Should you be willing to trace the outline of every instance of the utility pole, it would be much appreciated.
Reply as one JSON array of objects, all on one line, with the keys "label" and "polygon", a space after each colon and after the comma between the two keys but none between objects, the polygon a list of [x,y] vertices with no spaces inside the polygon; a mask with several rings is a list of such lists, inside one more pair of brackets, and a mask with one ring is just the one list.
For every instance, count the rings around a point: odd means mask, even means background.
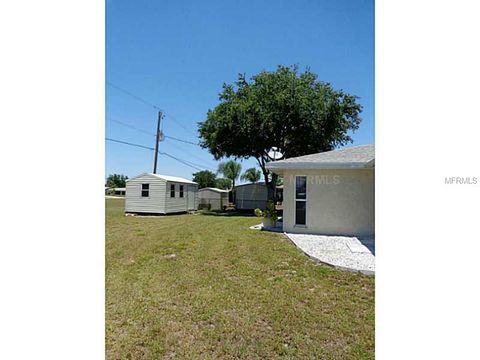
[{"label": "utility pole", "polygon": [[158,114],[158,119],[156,137],[155,153],[154,158],[154,164],[153,173],[155,174],[157,171],[157,163],[159,148],[159,143],[161,140],[161,133],[160,129],[161,119],[163,118],[163,114],[162,111],[159,111]]}]

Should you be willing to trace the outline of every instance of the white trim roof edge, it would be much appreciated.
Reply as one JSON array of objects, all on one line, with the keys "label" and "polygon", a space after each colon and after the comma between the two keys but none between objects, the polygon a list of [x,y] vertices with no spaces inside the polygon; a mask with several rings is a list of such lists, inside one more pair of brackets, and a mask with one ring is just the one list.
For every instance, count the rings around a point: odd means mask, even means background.
[{"label": "white trim roof edge", "polygon": [[[198,185],[198,183],[192,181],[184,178],[167,175],[156,174],[152,173],[143,173],[136,176],[126,180],[127,183],[131,180],[147,175],[153,176],[166,181],[169,182],[185,183],[190,184],[194,184]],[[167,178],[175,178],[175,180],[170,180]]]},{"label": "white trim roof edge", "polygon": [[289,163],[285,163],[275,164],[275,162],[270,163],[266,164],[266,168],[271,170],[282,169],[359,169],[370,168],[374,167],[374,161],[369,163],[361,162],[339,163],[321,163],[307,162]]},{"label": "white trim roof edge", "polygon": [[210,187],[206,187],[204,188],[198,189],[198,191],[205,190],[209,190],[217,192],[226,193],[230,191],[230,190],[221,189],[217,188]]}]

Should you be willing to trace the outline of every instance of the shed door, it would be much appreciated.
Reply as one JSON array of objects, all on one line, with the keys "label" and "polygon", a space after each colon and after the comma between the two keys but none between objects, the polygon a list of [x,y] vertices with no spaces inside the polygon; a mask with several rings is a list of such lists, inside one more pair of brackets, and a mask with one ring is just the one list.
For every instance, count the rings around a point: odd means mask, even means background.
[{"label": "shed door", "polygon": [[187,186],[187,210],[195,210],[195,197],[194,186],[188,185]]}]

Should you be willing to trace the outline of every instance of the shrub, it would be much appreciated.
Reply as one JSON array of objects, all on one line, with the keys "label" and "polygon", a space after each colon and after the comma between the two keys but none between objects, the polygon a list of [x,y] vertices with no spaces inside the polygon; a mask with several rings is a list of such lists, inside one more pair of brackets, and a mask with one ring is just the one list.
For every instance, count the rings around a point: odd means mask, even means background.
[{"label": "shrub", "polygon": [[277,212],[275,207],[275,203],[273,201],[269,200],[267,203],[267,208],[263,213],[263,217],[268,218],[273,222],[275,223],[278,219]]},{"label": "shrub", "polygon": [[257,208],[254,210],[255,215],[258,217],[262,217],[263,215],[263,213],[261,209]]}]

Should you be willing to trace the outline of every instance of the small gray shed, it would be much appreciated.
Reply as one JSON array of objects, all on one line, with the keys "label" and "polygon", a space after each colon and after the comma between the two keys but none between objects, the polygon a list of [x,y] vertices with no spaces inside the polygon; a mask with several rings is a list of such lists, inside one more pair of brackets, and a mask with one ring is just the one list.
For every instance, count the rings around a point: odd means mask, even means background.
[{"label": "small gray shed", "polygon": [[235,187],[235,205],[236,209],[241,210],[252,210],[257,208],[264,209],[266,208],[268,196],[268,191],[266,186],[264,182],[260,182],[258,183],[251,183],[239,185]]},{"label": "small gray shed", "polygon": [[225,190],[216,188],[206,187],[208,188],[203,188],[198,190],[199,208],[207,208],[210,204],[210,209],[215,210],[219,210],[223,209],[223,207],[228,205],[229,199],[229,190]]},{"label": "small gray shed", "polygon": [[192,181],[179,177],[170,176],[150,173],[145,173],[127,180],[126,183],[125,213],[141,213],[160,214],[179,213],[197,210],[198,206],[198,184]]}]

